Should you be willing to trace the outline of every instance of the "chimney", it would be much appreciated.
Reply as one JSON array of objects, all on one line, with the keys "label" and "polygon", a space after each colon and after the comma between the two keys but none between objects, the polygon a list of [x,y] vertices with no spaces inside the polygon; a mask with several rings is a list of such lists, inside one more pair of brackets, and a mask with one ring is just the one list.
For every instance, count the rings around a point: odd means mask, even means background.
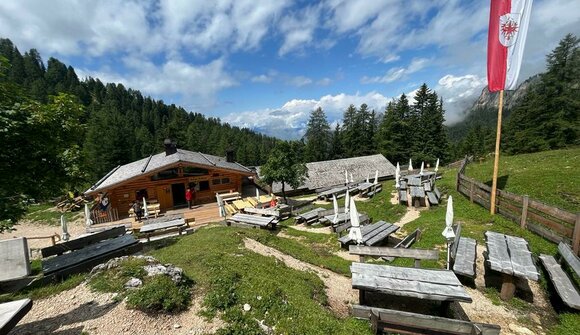
[{"label": "chimney", "polygon": [[235,158],[234,157],[235,153],[233,149],[227,149],[226,152],[226,161],[229,162],[234,162]]},{"label": "chimney", "polygon": [[167,156],[171,155],[177,152],[176,143],[172,141],[169,139],[165,139],[164,142],[165,149],[166,155]]}]

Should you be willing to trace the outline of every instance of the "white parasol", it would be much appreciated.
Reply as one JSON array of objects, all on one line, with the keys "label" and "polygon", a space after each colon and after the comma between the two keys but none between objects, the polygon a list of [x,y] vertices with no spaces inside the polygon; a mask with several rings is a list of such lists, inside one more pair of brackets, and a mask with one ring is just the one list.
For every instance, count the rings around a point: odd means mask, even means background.
[{"label": "white parasol", "polygon": [[375,176],[373,184],[377,185],[378,183],[378,170],[375,170]]},{"label": "white parasol", "polygon": [[454,214],[453,213],[453,205],[452,196],[449,196],[447,204],[446,221],[446,226],[442,234],[446,238],[447,242],[447,269],[449,269],[450,255],[450,245],[454,238],[455,238],[455,234],[452,227]]},{"label": "white parasol", "polygon": [[412,165],[412,161],[410,158],[409,161],[408,171],[412,171],[413,169]]},{"label": "white parasol", "polygon": [[419,174],[421,177],[424,173],[424,162],[422,161],[420,170]]},{"label": "white parasol", "polygon": [[85,207],[84,211],[85,215],[85,223],[87,227],[91,226],[93,223],[93,222],[90,216],[90,210],[88,204],[89,203],[85,203]]},{"label": "white parasol", "polygon": [[61,215],[61,223],[62,233],[61,237],[63,241],[68,241],[70,236],[68,232],[67,221],[64,215]]},{"label": "white parasol", "polygon": [[345,170],[345,184],[346,186],[349,182],[348,176],[348,172],[349,171]]},{"label": "white parasol", "polygon": [[143,198],[143,217],[146,219],[148,219],[149,214],[147,206],[146,198],[144,196]]},{"label": "white parasol", "polygon": [[333,203],[334,213],[333,224],[335,224],[335,226],[338,222],[338,218],[339,210],[337,199],[335,194],[333,194]]},{"label": "white parasol", "polygon": [[349,189],[347,188],[346,192],[345,201],[345,213],[347,214],[349,213],[350,197]]},{"label": "white parasol", "polygon": [[224,203],[220,195],[218,194],[216,194],[216,198],[217,200],[219,213],[220,217],[226,217],[225,209],[224,207]]},{"label": "white parasol", "polygon": [[436,162],[436,165],[434,171],[437,172],[439,168],[439,157]]},{"label": "white parasol", "polygon": [[396,189],[399,189],[400,187],[400,166],[398,162],[397,161],[397,165],[395,171],[395,185]]},{"label": "white parasol", "polygon": [[259,190],[256,186],[256,199],[259,203],[260,194]]},{"label": "white parasol", "polygon": [[349,238],[357,242],[357,244],[361,244],[362,242],[362,235],[360,227],[359,215],[353,198],[351,198],[350,201],[350,208],[351,206],[350,217],[351,227],[349,233]]},{"label": "white parasol", "polygon": [[350,174],[350,182],[353,183],[354,181],[352,173],[348,173]]},{"label": "white parasol", "polygon": [[367,183],[369,183],[369,173],[367,173],[366,182]]}]

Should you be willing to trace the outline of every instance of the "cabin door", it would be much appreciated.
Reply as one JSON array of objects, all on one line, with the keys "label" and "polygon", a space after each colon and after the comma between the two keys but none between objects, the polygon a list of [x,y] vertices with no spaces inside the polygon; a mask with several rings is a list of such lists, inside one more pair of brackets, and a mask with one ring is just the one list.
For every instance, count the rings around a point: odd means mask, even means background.
[{"label": "cabin door", "polygon": [[160,205],[160,210],[162,211],[166,211],[172,207],[173,206],[172,195],[169,188],[166,186],[160,186],[156,187],[157,198]]},{"label": "cabin door", "polygon": [[177,183],[179,184],[172,184],[171,187],[172,194],[173,200],[173,206],[174,208],[178,207],[182,207],[187,205],[187,202],[185,198],[185,184],[181,183]]}]

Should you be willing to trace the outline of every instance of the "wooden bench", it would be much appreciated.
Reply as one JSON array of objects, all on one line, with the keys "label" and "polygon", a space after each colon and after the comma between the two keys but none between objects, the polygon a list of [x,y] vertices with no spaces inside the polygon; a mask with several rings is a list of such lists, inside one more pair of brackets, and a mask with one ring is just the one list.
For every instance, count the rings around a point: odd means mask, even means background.
[{"label": "wooden bench", "polygon": [[382,187],[379,183],[378,185],[374,185],[372,189],[371,190],[367,192],[366,196],[370,198],[377,194],[378,193],[382,191]]},{"label": "wooden bench", "polygon": [[303,223],[308,225],[317,222],[319,219],[319,212],[325,211],[325,209],[323,208],[314,208],[314,209],[296,216],[296,224],[300,224]]},{"label": "wooden bench", "polygon": [[244,227],[251,227],[268,228],[275,229],[276,225],[279,222],[273,217],[268,217],[238,213],[238,214],[233,215],[230,219],[226,220],[229,225],[236,225]]},{"label": "wooden bench", "polygon": [[406,258],[411,258],[415,260],[414,264],[415,268],[419,268],[421,260],[439,260],[439,250],[415,249],[408,249],[384,247],[370,247],[366,246],[350,245],[349,248],[349,253],[351,254],[360,256],[360,261],[364,263],[365,256],[380,257],[391,257],[395,258],[399,257]]},{"label": "wooden bench", "polygon": [[450,255],[453,262],[452,270],[457,274],[472,278],[476,278],[476,255],[477,241],[471,238],[461,237],[461,225],[457,224],[454,228],[455,233],[455,237],[451,247],[451,253]]},{"label": "wooden bench", "polygon": [[177,230],[179,235],[181,235],[184,229],[188,228],[190,226],[183,217],[174,217],[174,218],[157,222],[150,222],[146,224],[141,227],[139,233],[144,234],[147,239],[147,242],[150,242],[150,237],[159,233],[159,232],[166,233],[172,230]]},{"label": "wooden bench", "polygon": [[433,334],[478,335],[500,335],[501,327],[497,325],[473,322],[408,312],[357,305],[352,305],[352,312],[353,316],[360,319],[366,319],[371,321],[371,328],[376,335],[385,332],[389,332],[408,334]]},{"label": "wooden bench", "polygon": [[271,216],[279,220],[290,217],[291,211],[291,207],[285,204],[280,204],[275,207],[265,208],[259,208],[245,207],[244,212],[251,214],[256,214],[266,216]]},{"label": "wooden bench", "polygon": [[[395,249],[401,248],[402,249],[407,249],[415,242],[419,240],[420,240],[421,235],[421,231],[418,227],[417,229],[410,234],[409,234],[393,247]],[[391,262],[396,258],[391,256],[385,256],[387,257],[382,257],[383,260]]]},{"label": "wooden bench", "polygon": [[[388,238],[390,234],[396,232],[400,227],[384,221],[379,221],[371,225],[361,226],[362,243],[363,245],[372,246],[377,244]],[[347,245],[353,242],[347,234],[339,239],[341,246],[345,247]]]},{"label": "wooden bench", "polygon": [[568,245],[562,242],[560,242],[558,246],[558,251],[560,263],[558,263],[557,258],[549,255],[541,254],[539,257],[551,280],[558,294],[564,303],[568,306],[575,309],[580,310],[580,294],[578,293],[578,289],[574,283],[574,279],[572,279],[566,274],[565,267],[568,267],[575,275],[580,277],[580,259],[576,256]]},{"label": "wooden bench", "polygon": [[41,250],[41,254],[45,257],[56,255],[55,257],[45,258],[42,261],[42,268],[44,276],[43,280],[47,282],[57,278],[64,278],[70,275],[84,271],[112,258],[130,254],[142,250],[142,244],[132,235],[125,235],[125,227],[122,226],[70,241],[45,248]]},{"label": "wooden bench", "polygon": [[0,305],[0,335],[5,335],[9,333],[17,324],[31,309],[33,304],[32,300],[28,299],[24,299],[2,303]]},{"label": "wooden bench", "polygon": [[[156,218],[159,216],[160,212],[160,204],[156,203],[157,204],[148,204],[147,207],[148,214],[149,216],[153,216]],[[130,208],[128,212],[129,213],[129,217],[136,217],[135,213],[133,208]],[[143,217],[145,212],[143,209],[142,211],[142,215]]]}]

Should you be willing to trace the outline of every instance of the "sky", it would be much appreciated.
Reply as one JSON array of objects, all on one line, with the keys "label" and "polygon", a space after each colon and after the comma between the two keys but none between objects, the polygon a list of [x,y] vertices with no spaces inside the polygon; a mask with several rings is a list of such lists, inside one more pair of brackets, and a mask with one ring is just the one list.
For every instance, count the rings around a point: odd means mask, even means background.
[{"label": "sky", "polygon": [[[6,0],[0,2],[0,37],[10,38],[22,53],[36,47],[45,61],[52,56],[73,67],[81,79],[88,77],[122,84],[170,104],[175,104],[237,126],[246,127],[283,139],[296,139],[302,136],[311,111],[322,106],[332,126],[340,121],[344,111],[351,103],[358,107],[363,103],[381,113],[389,101],[403,93],[412,95],[423,82],[443,97],[447,125],[458,122],[486,85],[486,55],[489,2],[478,0],[403,0],[327,0],[323,1],[287,0],[219,0],[159,1],[104,0],[100,1],[62,0]],[[580,0],[534,0],[520,80],[545,70],[545,57],[568,32],[580,35]]]}]

